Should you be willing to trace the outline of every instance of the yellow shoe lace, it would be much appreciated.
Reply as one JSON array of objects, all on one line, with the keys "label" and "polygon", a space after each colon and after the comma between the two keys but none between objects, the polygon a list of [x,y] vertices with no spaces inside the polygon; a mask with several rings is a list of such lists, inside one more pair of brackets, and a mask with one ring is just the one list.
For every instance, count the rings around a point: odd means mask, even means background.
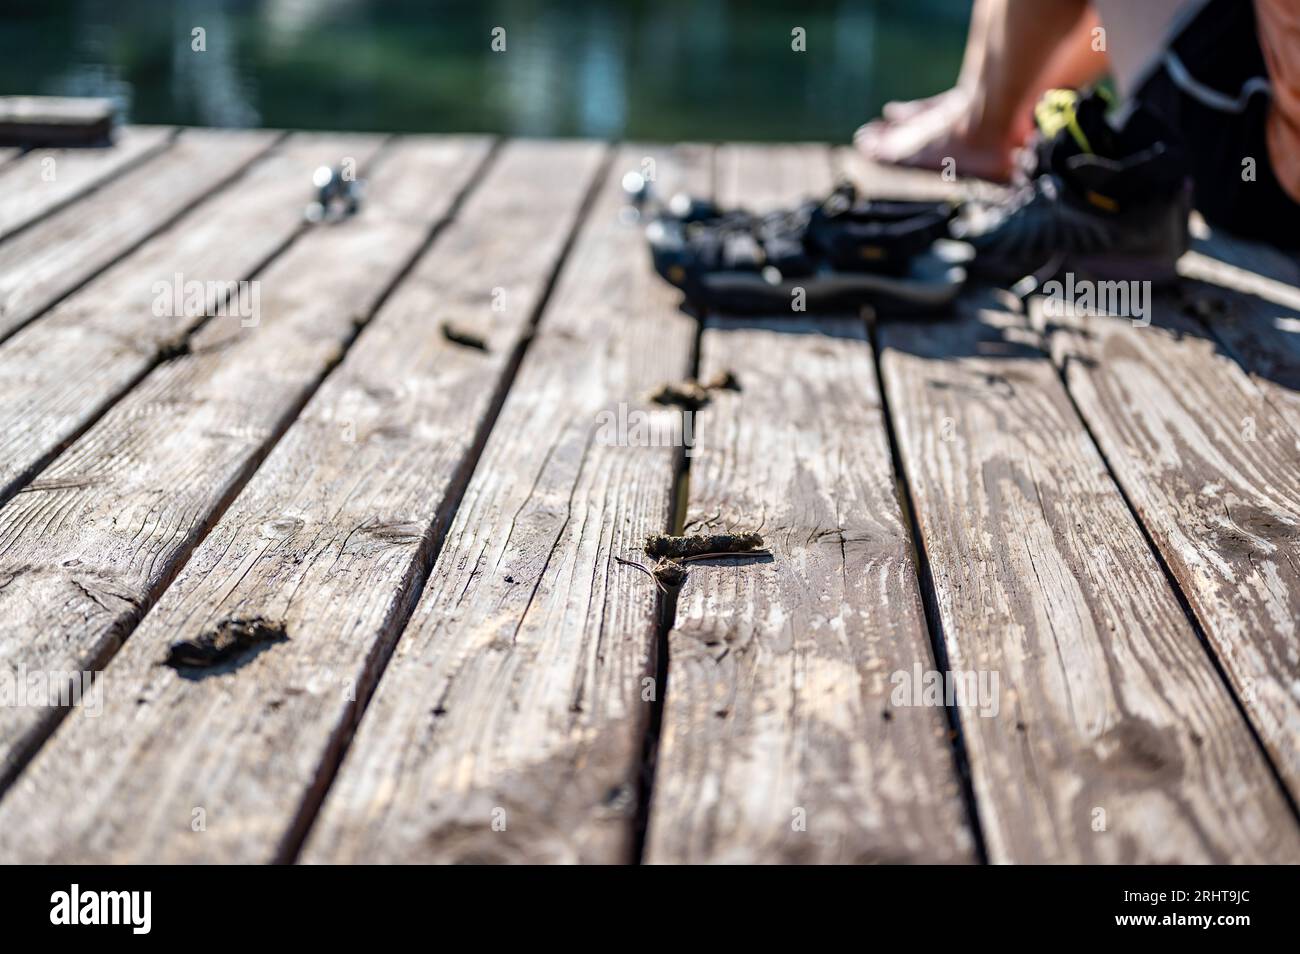
[{"label": "yellow shoe lace", "polygon": [[1035,122],[1045,138],[1050,139],[1057,135],[1062,129],[1068,129],[1071,136],[1083,151],[1089,153],[1093,151],[1088,139],[1078,122],[1077,113],[1079,94],[1075,89],[1051,89],[1046,91],[1035,106],[1034,111]]}]

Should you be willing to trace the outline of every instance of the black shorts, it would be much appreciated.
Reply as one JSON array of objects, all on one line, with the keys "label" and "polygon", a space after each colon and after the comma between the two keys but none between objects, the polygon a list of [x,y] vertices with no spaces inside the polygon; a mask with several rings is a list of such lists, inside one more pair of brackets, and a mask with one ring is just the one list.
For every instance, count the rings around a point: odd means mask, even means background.
[{"label": "black shorts", "polygon": [[1250,0],[1209,0],[1174,37],[1153,73],[1140,86],[1135,97],[1162,116],[1183,138],[1194,183],[1195,206],[1210,224],[1243,236],[1290,248],[1300,247],[1300,205],[1282,188],[1274,173],[1267,148],[1266,129],[1271,93],[1265,60],[1259,43],[1254,5]]}]

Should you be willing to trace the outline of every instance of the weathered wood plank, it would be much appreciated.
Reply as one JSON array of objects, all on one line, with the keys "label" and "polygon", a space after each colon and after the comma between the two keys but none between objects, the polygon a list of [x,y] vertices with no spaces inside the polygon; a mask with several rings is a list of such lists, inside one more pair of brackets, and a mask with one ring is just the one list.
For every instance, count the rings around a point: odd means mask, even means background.
[{"label": "weathered wood plank", "polygon": [[[429,254],[418,261],[220,520],[103,676],[108,689],[101,717],[74,712],[0,805],[0,816],[25,819],[22,825],[0,822],[0,857],[268,860],[284,854],[350,726],[350,720],[410,603],[496,390],[553,270],[604,149],[592,143],[510,145]],[[224,671],[184,675],[158,663],[174,639],[198,638],[230,620],[261,616],[283,626],[288,639]],[[302,318],[364,314],[333,289],[396,262],[392,247],[402,234],[355,236],[341,260],[319,263],[284,293],[302,302]],[[485,336],[487,352],[456,345],[439,333],[442,321],[462,322]],[[262,343],[261,353],[315,347],[315,320],[294,321],[283,350]],[[389,226],[414,228],[427,202],[399,192],[398,208],[413,210]],[[473,172],[424,168],[422,191]],[[196,810],[205,810],[206,831],[196,836],[190,826]],[[505,311],[493,312],[494,289],[502,289]],[[132,521],[153,527],[160,521],[143,515]],[[236,393],[256,388],[254,375]]]},{"label": "weathered wood plank", "polygon": [[122,130],[113,146],[90,149],[37,150],[29,152],[18,161],[2,167],[0,180],[0,240],[52,211],[62,207],[125,170],[160,154],[171,144],[177,131],[167,127],[133,126]]},{"label": "weathered wood plank", "polygon": [[82,145],[102,142],[107,139],[112,130],[116,109],[112,100],[104,98],[39,96],[0,96],[0,145]]},{"label": "weathered wood plank", "polygon": [[[303,209],[312,194],[310,174],[320,164],[336,165],[349,158],[363,167],[381,145],[381,136],[298,134],[255,163],[246,174],[196,208],[194,213],[160,234],[54,307],[49,313],[0,344],[0,431],[0,504],[7,499],[164,356],[183,352],[188,336],[212,313],[231,284],[250,279],[302,229]],[[183,300],[181,309],[174,308],[172,289],[195,281],[204,286],[201,308]]]},{"label": "weathered wood plank", "polygon": [[279,134],[268,132],[224,132],[191,129],[180,134],[174,145],[154,161],[126,173],[82,200],[60,210],[0,244],[0,340],[8,336],[51,305],[172,222],[213,191],[221,187],[274,144]]},{"label": "weathered wood plank", "polygon": [[880,329],[883,377],[929,568],[952,670],[997,673],[1001,691],[997,716],[983,719],[968,707],[958,707],[989,859],[998,862],[1139,862],[1294,861],[1300,858],[1300,831],[1254,739],[1210,662],[1049,361],[1021,317],[991,310],[953,322],[885,324]]},{"label": "weathered wood plank", "polygon": [[[1053,317],[1053,351],[1070,389],[1117,478],[1181,588],[1252,722],[1294,796],[1300,796],[1300,515],[1300,423],[1294,405],[1269,399],[1287,389],[1262,375],[1253,378],[1196,323],[1165,299],[1156,299],[1151,326],[1141,328],[1122,318],[1096,315]],[[1257,334],[1268,335],[1266,324],[1219,320],[1215,328],[1238,338],[1253,325]],[[1292,378],[1300,365],[1280,351],[1266,357],[1284,371],[1288,361]]]},{"label": "weathered wood plank", "polygon": [[1206,284],[1189,289],[1190,297],[1205,302],[1203,325],[1229,349],[1259,388],[1296,431],[1300,432],[1300,264],[1295,257],[1272,247],[1213,233],[1180,260],[1180,274]]},{"label": "weathered wood plank", "polygon": [[716,157],[719,202],[726,208],[742,207],[761,212],[790,207],[807,198],[823,198],[831,187],[833,166],[826,146],[813,143],[782,145],[731,144],[719,148]]},{"label": "weathered wood plank", "polygon": [[[239,316],[214,318],[195,336],[193,352],[160,367],[0,513],[0,618],[0,665],[9,670],[78,672],[99,669],[165,587],[213,521],[289,423],[424,242],[431,227],[446,214],[488,150],[487,140],[413,140],[392,147],[379,161],[365,212],[343,224],[312,230],[258,278],[264,293],[255,326]],[[9,778],[64,712],[39,706],[0,710],[0,781]],[[337,158],[340,146],[355,152],[363,170],[378,140],[330,137],[284,156],[294,170],[306,159]],[[254,207],[243,212],[275,218],[282,209]]]},{"label": "weathered wood plank", "polygon": [[650,862],[948,862],[973,860],[973,848],[942,708],[892,706],[891,673],[934,669],[908,537],[897,499],[870,349],[861,319],[710,319],[703,336],[702,376],[730,370],[740,379],[740,392],[721,392],[696,416],[698,441],[691,464],[686,532],[760,531],[774,555],[773,562],[723,561],[691,568],[669,639],[668,685],[647,845]]},{"label": "weathered wood plank", "polygon": [[[668,683],[646,850],[650,862],[970,861],[973,849],[942,709],[890,707],[891,672],[934,669],[906,527],[899,508],[865,323],[855,317],[808,320],[794,316],[761,320],[709,319],[702,340],[701,377],[733,370],[742,390],[718,393],[697,416],[697,445],[690,463],[687,532],[757,530],[775,554],[772,562],[726,561],[692,568],[669,637]],[[720,196],[726,204],[783,205],[830,188],[830,156],[823,147],[720,148]]]},{"label": "weathered wood plank", "polygon": [[990,182],[962,176],[960,168],[954,163],[951,175],[874,163],[851,146],[835,148],[833,155],[836,167],[840,175],[853,181],[863,193],[879,197],[923,201],[963,200],[996,201],[1007,194],[1007,188]]},{"label": "weathered wood plank", "polygon": [[[658,615],[654,590],[641,575],[613,561],[670,524],[676,448],[605,441],[597,428],[603,413],[642,412],[647,390],[688,373],[695,339],[695,323],[676,310],[677,295],[652,274],[640,230],[620,221],[619,180],[626,170],[641,167],[645,152],[628,146],[618,156],[568,263],[470,483],[419,605],[380,683],[304,851],[306,862],[413,861],[619,862],[631,860],[643,744],[652,705]],[[660,186],[676,184],[708,195],[709,151],[684,149],[680,155],[651,152]]]}]

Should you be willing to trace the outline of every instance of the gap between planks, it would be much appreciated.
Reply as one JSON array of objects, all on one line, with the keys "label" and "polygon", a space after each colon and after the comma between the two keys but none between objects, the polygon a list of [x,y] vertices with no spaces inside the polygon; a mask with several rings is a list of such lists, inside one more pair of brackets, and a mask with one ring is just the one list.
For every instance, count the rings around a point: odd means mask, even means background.
[{"label": "gap between planks", "polygon": [[1227,283],[1227,308],[1220,314],[1193,320],[1164,295],[1154,299],[1152,324],[1143,328],[1109,315],[1066,316],[1043,323],[1041,302],[1036,313],[1049,334],[1054,357],[1074,399],[1171,578],[1180,589],[1210,652],[1288,789],[1293,807],[1300,790],[1300,705],[1294,687],[1300,683],[1300,667],[1294,647],[1300,635],[1300,568],[1295,541],[1300,539],[1300,499],[1295,478],[1300,462],[1300,408],[1294,388],[1300,381],[1300,347],[1274,316],[1296,315],[1294,288],[1277,297],[1291,300],[1290,308],[1239,292],[1270,292],[1264,279],[1231,274],[1193,253],[1190,271],[1207,280]]},{"label": "gap between planks", "polygon": [[[670,520],[675,447],[621,446],[594,439],[599,415],[621,405],[644,410],[644,393],[687,372],[696,324],[676,311],[676,294],[651,273],[640,230],[622,219],[621,175],[648,155],[642,148],[624,147],[600,191],[485,448],[417,608],[387,668],[301,854],[304,861],[626,861],[634,844],[637,788],[648,710],[644,682],[653,672],[658,609],[654,588],[613,561]],[[680,159],[653,149],[661,184],[683,168],[686,186],[697,192],[707,153],[689,149]]]},{"label": "gap between planks", "polygon": [[[107,699],[106,722],[124,718],[133,726],[114,746],[72,743],[77,751],[115,762],[97,793],[86,793],[74,770],[60,782],[56,749],[68,736],[107,728],[76,712],[19,779],[0,809],[17,813],[26,786],[58,790],[86,808],[77,816],[95,835],[88,839],[27,842],[24,850],[67,857],[122,857],[141,850],[134,826],[151,826],[162,855],[274,860],[291,851],[297,818],[345,737],[352,714],[365,700],[369,675],[418,588],[421,565],[445,518],[438,493],[423,486],[426,479],[453,490],[473,439],[462,427],[465,403],[488,409],[502,368],[527,333],[531,307],[557,265],[569,228],[556,229],[556,222],[572,224],[602,150],[591,143],[510,146],[435,245],[399,285],[160,599],[158,605],[103,676],[139,686]],[[291,640],[235,673],[191,681],[153,665],[169,640],[212,627],[220,615],[251,615],[256,611],[285,620]],[[281,784],[260,753],[264,738],[218,744],[205,756],[190,744],[178,751],[149,741],[157,731],[172,736],[193,718],[198,736],[211,742],[228,730],[211,706],[235,719],[261,712],[283,735],[276,760]],[[438,318],[489,322],[491,297],[484,283],[488,267],[508,293],[511,309],[490,319],[489,351],[471,352],[442,339]],[[207,790],[206,796],[149,786],[126,799],[138,771],[153,778],[174,778],[181,758],[200,759],[185,786]],[[185,820],[194,804],[223,805],[226,820],[195,841]],[[386,243],[360,234],[344,250],[362,274]],[[499,227],[513,213],[537,233],[530,242]],[[338,666],[339,683],[318,697],[322,667]],[[278,792],[278,811],[270,815],[245,801]],[[120,774],[120,749],[133,748],[138,759],[129,779]],[[236,776],[235,791],[216,795],[211,787]],[[152,770],[141,767],[148,752],[159,760]],[[493,255],[483,259],[484,242],[495,242]],[[230,703],[229,693],[246,698],[244,707]],[[0,837],[0,851],[18,851]],[[372,489],[359,495],[366,474]]]},{"label": "gap between planks", "polygon": [[[870,341],[872,346],[876,387],[879,393],[889,447],[896,494],[907,530],[911,556],[916,567],[926,628],[937,670],[946,673],[952,670],[943,629],[943,618],[938,606],[934,576],[916,515],[916,506],[906,479],[902,454],[881,366],[881,351],[878,320],[873,315],[869,322]],[[974,855],[980,864],[987,864],[989,860],[971,776],[969,755],[963,735],[962,722],[956,705],[944,705],[945,716],[959,783],[966,812],[966,821],[972,835]]]},{"label": "gap between planks", "polygon": [[[944,526],[960,526],[962,512],[972,514],[979,525],[990,520],[981,514],[978,491],[971,502],[953,512],[952,505],[968,485],[991,491],[998,485],[987,469],[998,464],[996,456],[988,457],[1001,440],[1011,449],[1017,441],[1050,444],[1045,434],[1036,438],[1033,421],[1059,401],[1050,397],[1055,374],[1045,375],[1042,367],[1048,364],[1045,344],[1021,320],[1009,317],[992,321],[968,313],[962,320],[946,328],[914,323],[881,323],[882,367],[890,395],[893,418],[905,460],[909,488],[923,533],[921,543],[929,552],[943,631],[955,665],[960,666],[962,644],[971,640],[953,632],[954,619],[966,622],[973,635],[983,624],[956,615],[972,586],[987,587],[990,599],[1009,582],[1014,590],[1033,573],[1049,574],[1038,584],[1051,583],[1052,546],[1059,548],[1059,557],[1082,568],[1076,579],[1091,605],[1070,611],[1071,599],[1065,599],[1057,609],[1047,609],[1045,619],[1067,646],[1078,637],[1069,635],[1092,618],[1094,627],[1112,653],[1128,642],[1138,657],[1153,650],[1164,659],[1164,690],[1159,690],[1159,679],[1142,701],[1140,683],[1125,689],[1125,680],[1132,681],[1133,667],[1118,656],[1104,666],[1129,676],[1115,679],[1116,700],[1129,710],[1139,701],[1149,720],[1158,710],[1151,705],[1164,694],[1175,715],[1148,725],[1143,733],[1119,732],[1125,725],[1117,725],[1113,743],[1100,736],[1090,746],[1099,758],[1096,769],[1075,772],[1082,781],[1101,792],[1110,789],[1109,803],[1102,807],[1110,812],[1110,839],[1090,832],[1081,808],[1071,812],[1073,819],[1054,811],[1038,815],[1032,805],[1004,815],[1018,819],[1014,828],[1002,820],[1002,802],[1016,791],[1015,779],[988,780],[989,746],[998,740],[984,720],[968,718],[972,765],[982,817],[989,832],[991,860],[1032,860],[1035,851],[1057,852],[1056,861],[1074,856],[1099,860],[1118,860],[1114,835],[1117,817],[1130,830],[1139,820],[1133,810],[1132,796],[1115,788],[1125,770],[1125,758],[1149,759],[1151,791],[1157,791],[1175,768],[1183,775],[1182,789],[1187,794],[1177,800],[1191,816],[1189,822],[1198,835],[1167,838],[1163,844],[1149,839],[1150,830],[1121,850],[1133,852],[1136,858],[1244,859],[1294,857],[1296,829],[1281,793],[1232,697],[1215,675],[1212,659],[1200,645],[1189,621],[1178,602],[1178,591],[1165,580],[1155,553],[1144,533],[1145,526],[1125,505],[1117,510],[1113,504],[1123,501],[1120,475],[1106,469],[1111,481],[1111,500],[1101,491],[1073,503],[1073,509],[1090,513],[1090,530],[1108,524],[1118,533],[1129,522],[1141,540],[1135,542],[1132,530],[1117,534],[1109,545],[1125,540],[1117,555],[1128,554],[1139,562],[1129,570],[1126,584],[1108,580],[1116,564],[1099,564],[1096,551],[1080,550],[1073,536],[1084,536],[1081,526],[1066,536],[1064,520],[1051,521],[1053,536],[1034,541],[1033,518],[1021,532],[1035,557],[1022,569],[999,570],[992,576],[985,568],[992,559],[1006,560],[1023,544],[1019,539],[1008,555],[983,558],[963,554],[960,529],[955,540],[946,536],[936,547],[934,538]],[[1062,420],[1074,416],[1081,430],[1077,441],[1072,441],[1038,462],[1039,479],[1058,482],[1058,491],[1046,495],[1054,510],[1067,505],[1077,490],[1074,479],[1060,485],[1056,472],[1069,473],[1061,466],[1072,459],[1072,446],[1089,448],[1105,470],[1107,462],[1090,438],[1078,412],[1066,412]],[[935,441],[937,405],[919,416],[916,407],[927,400],[925,391],[910,386],[900,399],[894,390],[903,388],[904,368],[916,379],[917,372],[928,372],[931,387],[958,388],[965,398],[945,420],[954,424],[951,442]],[[948,456],[958,460],[973,455],[986,468],[981,475],[969,476],[963,484],[946,484],[941,493],[918,496],[919,481],[933,481],[937,462]],[[1130,614],[1114,601],[1134,585],[1146,586],[1153,577],[1168,596],[1144,599],[1145,620]],[[966,418],[992,399],[989,410],[996,413],[983,424],[974,424]],[[1017,732],[1033,734],[1033,719],[1017,719]],[[1054,583],[1031,595],[1031,604],[1057,590]],[[1086,669],[1075,662],[1069,682],[1073,684]],[[1068,730],[1053,743],[1059,745],[1074,730],[1058,720],[1056,726]],[[1141,649],[1142,639],[1134,636],[1147,629],[1150,649]],[[1168,826],[1180,812],[1166,812],[1160,823]],[[1055,386],[1072,404],[1073,395],[1066,393],[1063,380]],[[1023,628],[1029,620],[1018,621],[1015,609],[1009,621]],[[1046,713],[1043,703],[1051,698],[1048,692],[1034,706]],[[1095,624],[1109,620],[1109,634]],[[1058,758],[1055,764],[1068,770],[1070,764]],[[952,580],[973,577],[957,587]],[[1266,835],[1271,825],[1282,835]],[[1021,832],[1035,828],[1039,830],[1025,838]],[[956,374],[963,365],[969,365],[969,373]],[[1017,697],[1018,705],[1026,702],[1023,691]],[[1187,652],[1187,645],[1195,645],[1200,652]],[[1015,494],[1002,497],[1016,505]],[[964,647],[969,659],[969,650],[981,648],[977,645]],[[1160,721],[1168,722],[1164,729],[1155,730]],[[1033,778],[1050,778],[1039,770]],[[1106,757],[1107,749],[1115,749],[1114,757]],[[1024,515],[1032,515],[1032,507],[1024,509]],[[916,358],[906,354],[915,348]],[[1025,827],[1025,818],[1035,823]],[[928,400],[933,405],[938,393]],[[1202,761],[1207,768],[1195,768]],[[1165,621],[1157,626],[1152,619]],[[1012,675],[1021,684],[1024,678]]]},{"label": "gap between planks", "polygon": [[[879,164],[866,159],[855,147],[833,147],[830,152],[832,168],[837,181],[850,181],[864,197],[921,201],[960,201],[995,202],[1006,198],[1007,188],[975,179],[947,180],[934,173]],[[874,381],[879,395],[889,449],[895,493],[907,532],[907,538],[921,593],[924,618],[931,652],[940,673],[951,671],[933,575],[904,468],[895,421],[881,367],[880,322],[877,315],[868,315],[869,337],[872,349]],[[982,865],[989,862],[971,777],[970,762],[957,706],[944,704],[945,718],[975,857]]]},{"label": "gap between planks", "polygon": [[[385,140],[379,136],[295,134],[258,160],[239,177],[196,207],[192,215],[160,233],[0,345],[0,385],[11,398],[0,410],[0,505],[9,500],[159,365],[186,352],[196,334],[235,291],[236,282],[253,281],[303,233],[302,209],[313,169],[322,164],[337,164],[345,155],[365,167]],[[198,279],[216,290],[203,294],[202,312],[157,316],[155,288],[174,286],[178,275],[186,282]],[[249,220],[260,223],[256,230],[247,229]]]},{"label": "gap between planks", "polygon": [[162,230],[183,218],[207,197],[225,187],[258,158],[269,151],[287,134],[268,132],[222,132],[187,129],[156,159],[130,170],[77,201],[50,214],[0,244],[0,342],[6,339]]},{"label": "gap between planks", "polygon": [[[434,239],[488,153],[488,140],[413,137],[395,144],[378,162],[368,212],[344,224],[313,230],[273,263],[263,276],[268,292],[260,322],[247,328],[240,322],[209,322],[196,334],[194,351],[161,367],[96,424],[25,493],[0,510],[0,548],[8,578],[0,596],[9,625],[0,642],[7,660],[50,671],[97,670],[111,657],[338,362],[410,264]],[[41,715],[24,720],[9,713],[1,728],[3,779],[10,780],[63,716],[66,710],[13,710]],[[380,141],[374,137],[336,137],[304,142],[305,152],[290,151],[289,170],[274,165],[267,174],[272,183],[293,171],[309,173],[316,163],[338,158],[337,147],[346,144],[365,170]],[[265,215],[283,211],[301,217],[301,176],[294,174]],[[137,528],[126,543],[118,519]]]},{"label": "gap between planks", "polygon": [[1019,318],[987,308],[944,328],[904,322],[881,327],[882,366],[906,471],[933,576],[950,660],[955,670],[998,672],[1004,703],[993,719],[960,710],[980,815],[991,861],[1166,862],[1294,859],[1300,842],[1293,818],[1242,718],[1215,671],[1045,353]]},{"label": "gap between planks", "polygon": [[167,127],[131,126],[122,130],[111,146],[89,148],[36,149],[25,154],[18,160],[0,167],[0,240],[4,240],[106,184],[116,177],[160,155],[173,145],[179,130]]},{"label": "gap between planks", "polygon": [[[741,391],[720,393],[697,415],[699,440],[689,466],[687,533],[758,529],[775,558],[692,567],[669,636],[668,678],[646,844],[647,862],[971,861],[972,842],[942,718],[934,709],[889,707],[889,673],[933,665],[906,528],[899,510],[865,325],[859,316],[758,318],[709,317],[702,335],[701,373],[736,372]],[[826,192],[830,184],[830,155],[823,145],[774,147],[726,146],[719,149],[720,202],[763,211]]]}]

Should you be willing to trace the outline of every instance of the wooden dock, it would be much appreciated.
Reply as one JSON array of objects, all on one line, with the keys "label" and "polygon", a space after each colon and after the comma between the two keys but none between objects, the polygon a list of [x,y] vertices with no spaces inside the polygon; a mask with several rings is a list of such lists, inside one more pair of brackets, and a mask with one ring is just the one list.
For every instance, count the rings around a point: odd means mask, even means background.
[{"label": "wooden dock", "polygon": [[[656,276],[620,184],[627,171],[651,172],[661,193],[683,189],[761,208],[787,204],[849,175],[875,194],[948,195],[974,186],[865,166],[847,150],[820,145],[652,145],[129,127],[106,150],[0,151],[0,780],[0,862],[1300,862],[1300,263],[1270,250],[1206,234],[1183,262],[1183,288],[1154,298],[1150,322],[1072,313],[973,289],[944,321],[865,316],[694,317]],[[694,562],[680,593],[663,593],[635,564],[650,532],[758,530],[771,556]],[[306,224],[312,170],[348,162],[367,183],[361,214],[335,223]],[[658,385],[730,371],[738,379],[685,421],[647,399]],[[236,637],[250,640],[208,667],[167,665],[173,644]],[[680,425],[681,441],[648,440],[618,420]],[[81,689],[81,700],[34,698],[53,684]]]}]

